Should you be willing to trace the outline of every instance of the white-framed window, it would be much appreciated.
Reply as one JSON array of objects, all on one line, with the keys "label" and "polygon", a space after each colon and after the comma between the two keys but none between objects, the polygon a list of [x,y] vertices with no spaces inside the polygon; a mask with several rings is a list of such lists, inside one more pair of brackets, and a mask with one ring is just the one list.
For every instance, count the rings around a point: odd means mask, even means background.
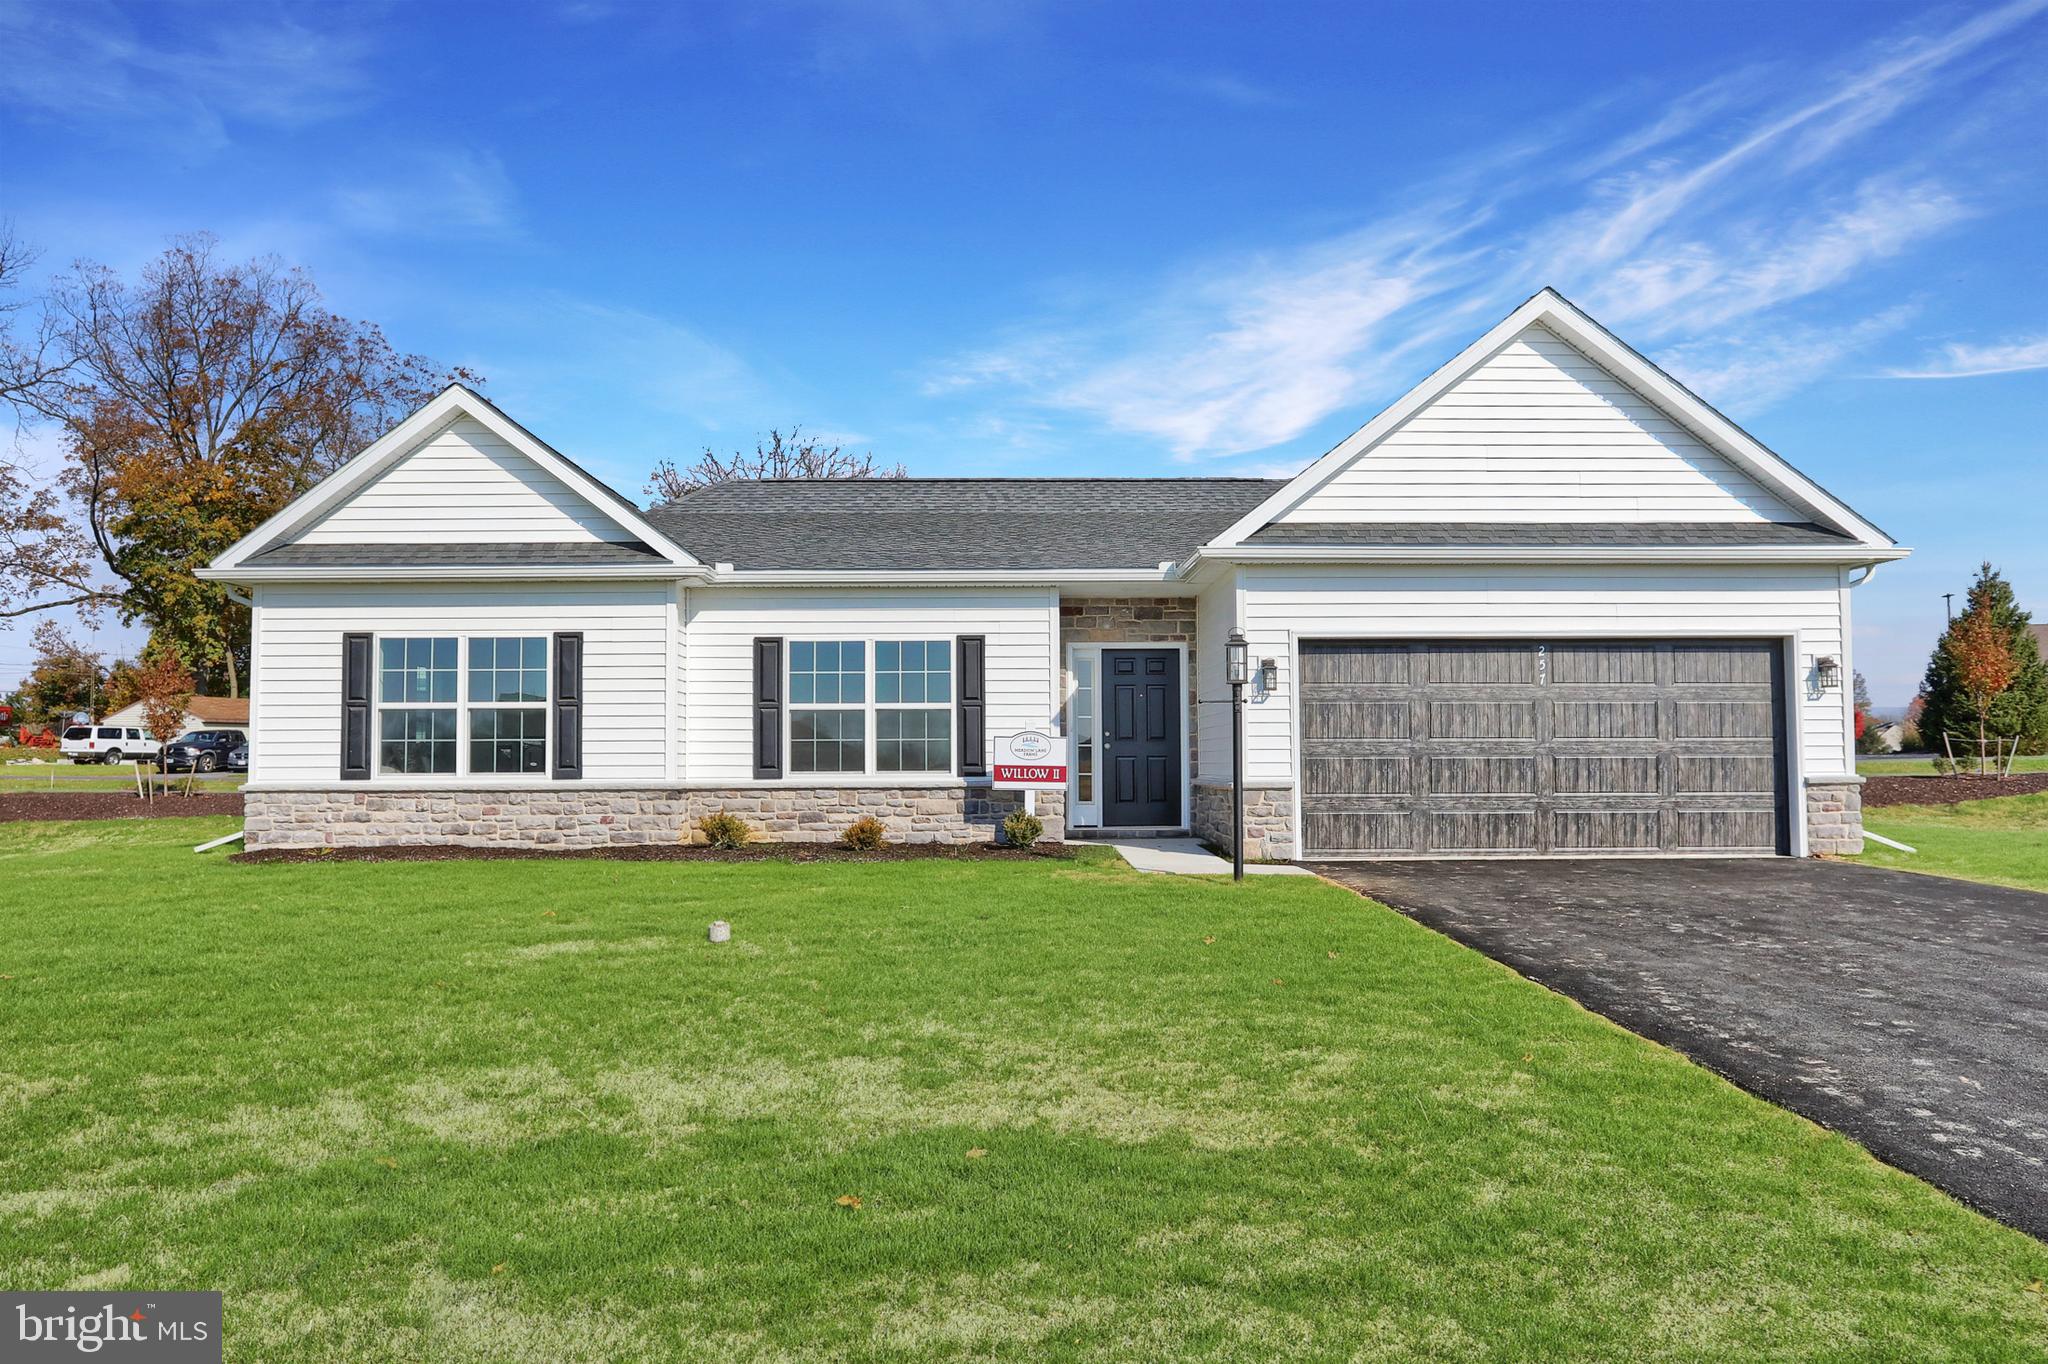
[{"label": "white-framed window", "polygon": [[1074,744],[1074,777],[1077,803],[1092,807],[1095,802],[1097,675],[1099,652],[1077,650],[1072,660],[1073,692],[1068,728]]},{"label": "white-framed window", "polygon": [[469,771],[473,773],[514,773],[543,774],[546,770],[548,642],[545,636],[507,637],[470,637],[468,688]]},{"label": "white-framed window", "polygon": [[953,640],[949,639],[790,640],[788,647],[789,749],[787,771],[793,774],[843,773],[944,774],[953,771],[955,711]]},{"label": "white-framed window", "polygon": [[548,646],[546,636],[380,635],[377,639],[377,771],[379,775],[546,774],[548,678]]},{"label": "white-framed window", "polygon": [[383,774],[456,774],[459,694],[457,640],[455,636],[381,637],[378,642],[378,771]]}]

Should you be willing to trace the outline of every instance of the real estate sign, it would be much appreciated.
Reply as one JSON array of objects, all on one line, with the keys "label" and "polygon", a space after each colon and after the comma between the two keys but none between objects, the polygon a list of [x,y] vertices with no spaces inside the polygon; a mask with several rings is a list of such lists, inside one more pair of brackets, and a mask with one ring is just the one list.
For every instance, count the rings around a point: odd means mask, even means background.
[{"label": "real estate sign", "polygon": [[992,785],[997,788],[1020,789],[1064,789],[1068,779],[1068,740],[1045,729],[994,734],[994,757],[991,766]]}]

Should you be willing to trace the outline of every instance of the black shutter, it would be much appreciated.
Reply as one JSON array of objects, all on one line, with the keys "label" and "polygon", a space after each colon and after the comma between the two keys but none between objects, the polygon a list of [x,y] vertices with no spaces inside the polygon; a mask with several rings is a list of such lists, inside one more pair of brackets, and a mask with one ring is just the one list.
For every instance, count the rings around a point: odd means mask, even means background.
[{"label": "black shutter", "polygon": [[345,633],[343,637],[344,671],[342,694],[342,738],[339,776],[343,780],[367,780],[372,775],[370,721],[372,677],[372,636],[367,633]]},{"label": "black shutter", "polygon": [[754,641],[754,775],[756,779],[779,779],[783,776],[782,737],[782,660],[783,640],[779,637],[757,637]]},{"label": "black shutter", "polygon": [[554,634],[553,762],[551,774],[554,779],[580,779],[583,775],[582,752],[583,682],[583,635],[579,632]]},{"label": "black shutter", "polygon": [[959,770],[962,777],[983,777],[987,775],[987,749],[985,683],[985,635],[958,636],[956,644]]}]

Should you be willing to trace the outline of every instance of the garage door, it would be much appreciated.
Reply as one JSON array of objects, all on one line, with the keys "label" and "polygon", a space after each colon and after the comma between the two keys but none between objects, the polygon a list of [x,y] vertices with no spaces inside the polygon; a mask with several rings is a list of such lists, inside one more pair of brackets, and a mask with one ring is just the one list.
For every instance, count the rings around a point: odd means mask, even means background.
[{"label": "garage door", "polygon": [[1301,646],[1300,698],[1303,837],[1307,856],[1515,856],[1653,854],[1766,854],[1789,851],[1781,647],[1774,641],[1620,641],[1318,642]]}]

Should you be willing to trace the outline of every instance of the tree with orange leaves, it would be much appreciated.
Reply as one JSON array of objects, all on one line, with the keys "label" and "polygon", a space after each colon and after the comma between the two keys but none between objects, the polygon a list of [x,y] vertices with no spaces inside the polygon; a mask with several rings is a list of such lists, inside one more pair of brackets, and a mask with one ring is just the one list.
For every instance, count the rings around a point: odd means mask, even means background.
[{"label": "tree with orange leaves", "polygon": [[124,620],[145,620],[156,641],[232,695],[239,695],[248,652],[249,616],[222,585],[197,580],[195,571],[452,381],[478,382],[473,375],[394,350],[376,326],[330,313],[309,276],[269,258],[238,265],[216,259],[214,239],[195,235],[175,242],[130,285],[105,267],[83,263],[58,281],[44,301],[32,342],[0,334],[0,400],[62,431],[68,456],[55,493],[0,476],[0,619],[63,607],[116,609]]},{"label": "tree with orange leaves", "polygon": [[1976,713],[1980,772],[1986,751],[1988,722],[1994,701],[2010,687],[2019,673],[2019,664],[2006,631],[1998,620],[1988,600],[1974,597],[1969,607],[1947,632],[1942,645],[1960,688]]}]

